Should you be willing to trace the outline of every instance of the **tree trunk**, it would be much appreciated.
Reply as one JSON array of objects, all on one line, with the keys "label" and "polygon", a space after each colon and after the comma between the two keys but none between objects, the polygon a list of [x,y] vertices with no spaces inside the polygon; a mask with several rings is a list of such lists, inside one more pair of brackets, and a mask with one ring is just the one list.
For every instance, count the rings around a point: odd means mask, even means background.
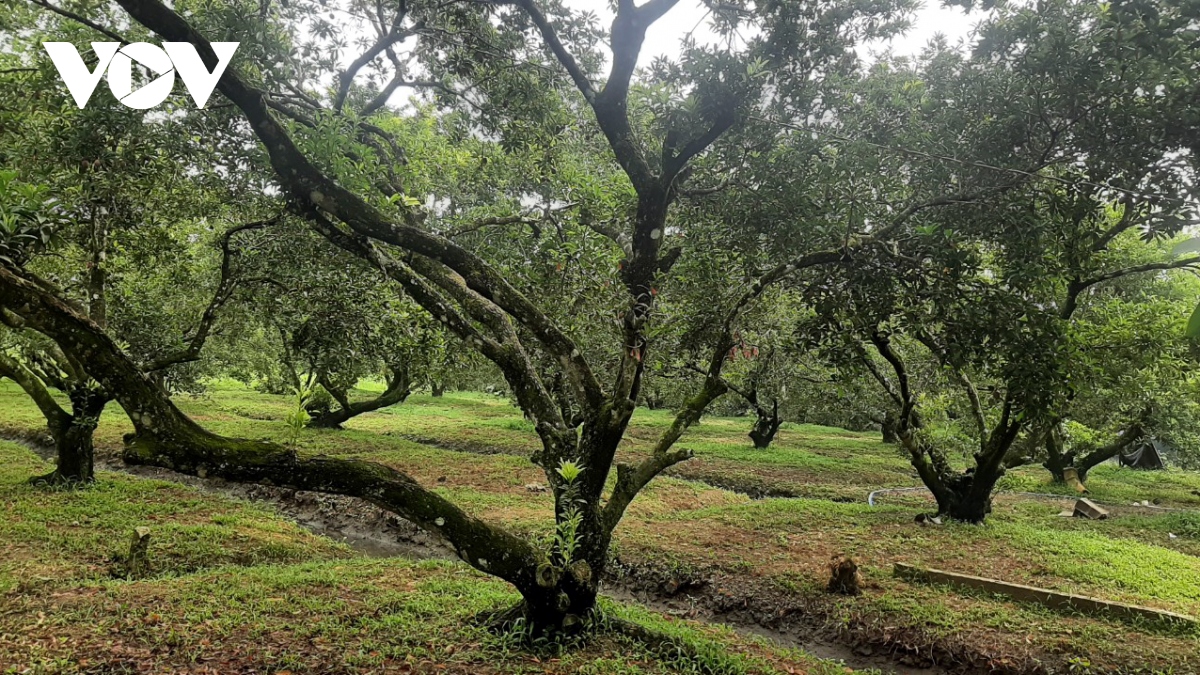
[{"label": "tree trunk", "polygon": [[[69,413],[59,405],[42,379],[17,359],[0,352],[0,378],[7,377],[17,383],[31,398],[45,417],[48,430],[55,444],[57,463],[56,469],[48,474],[32,478],[30,482],[36,484],[66,485],[91,482],[94,478],[92,436],[102,410],[110,399],[87,382],[75,382],[68,390],[73,410]],[[62,381],[56,386],[68,388]],[[84,374],[76,373],[79,377],[86,378]]]},{"label": "tree trunk", "polygon": [[992,510],[992,498],[995,484],[1004,473],[1003,469],[987,470],[981,467],[974,472],[956,475],[946,482],[946,490],[943,496],[938,497],[939,515],[958,521],[975,524],[983,523]]},{"label": "tree trunk", "polygon": [[1065,469],[1073,465],[1075,454],[1066,452],[1064,446],[1061,427],[1055,423],[1045,434],[1044,442],[1047,458],[1043,465],[1052,475],[1052,479],[1055,484],[1063,484],[1065,480]]},{"label": "tree trunk", "polygon": [[39,483],[59,484],[90,483],[96,478],[95,463],[95,449],[91,442],[101,415],[109,400],[108,396],[88,387],[80,387],[70,394],[72,411],[70,422],[60,428],[58,434],[54,434],[54,448],[58,456],[58,464],[52,473],[34,480]]},{"label": "tree trunk", "polygon": [[441,397],[445,394],[446,386],[444,382],[435,381],[431,383],[431,397]]},{"label": "tree trunk", "polygon": [[988,443],[975,457],[975,466],[964,472],[955,472],[942,455],[911,431],[902,428],[900,437],[903,446],[909,451],[912,461],[922,481],[934,495],[938,506],[938,515],[964,522],[978,524],[983,522],[992,509],[992,496],[996,483],[1005,473],[1003,459],[1016,437],[1018,429],[1003,419],[999,430],[993,433]]},{"label": "tree trunk", "polygon": [[898,444],[900,440],[898,430],[898,421],[893,411],[889,409],[885,413],[883,420],[881,423],[882,441],[887,444]]},{"label": "tree trunk", "polygon": [[36,484],[63,485],[89,483],[94,480],[94,449],[93,436],[101,414],[110,399],[102,393],[82,385],[69,394],[72,402],[72,414],[66,424],[50,425],[51,433],[55,443],[57,462],[55,470],[49,474],[31,479]]},{"label": "tree trunk", "polygon": [[771,411],[756,405],[756,422],[749,435],[757,449],[767,449],[775,437],[783,422],[778,413],[778,403],[776,400]]},{"label": "tree trunk", "polygon": [[307,426],[311,428],[342,429],[342,425],[351,418],[403,402],[411,393],[411,383],[406,368],[393,369],[384,392],[377,397],[366,401],[350,402],[346,392],[334,389],[323,377],[321,384],[338,401],[339,407],[334,410],[328,410],[312,416]]},{"label": "tree trunk", "polygon": [[1132,424],[1112,443],[1092,450],[1080,457],[1077,452],[1064,450],[1061,432],[1057,428],[1046,434],[1047,461],[1042,465],[1051,472],[1055,483],[1070,483],[1067,477],[1067,468],[1074,468],[1079,486],[1071,485],[1077,489],[1085,483],[1090,469],[1118,455],[1145,434],[1140,421]]},{"label": "tree trunk", "polygon": [[544,561],[537,568],[537,584],[532,588],[519,588],[522,594],[522,603],[508,614],[513,618],[523,618],[534,636],[553,634],[572,634],[580,632],[595,612],[598,593],[598,580],[603,571],[603,560],[598,565],[578,559],[569,564],[552,564]]}]

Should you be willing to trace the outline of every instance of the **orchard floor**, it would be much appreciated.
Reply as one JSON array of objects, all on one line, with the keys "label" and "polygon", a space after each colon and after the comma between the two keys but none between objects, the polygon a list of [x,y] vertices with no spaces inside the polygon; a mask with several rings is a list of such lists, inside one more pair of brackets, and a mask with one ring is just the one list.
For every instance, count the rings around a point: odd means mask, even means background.
[{"label": "orchard floor", "polygon": [[[24,478],[47,469],[29,450],[0,444],[0,492],[8,517],[0,526],[0,664],[31,672],[368,672],[386,671],[639,673],[644,672],[842,672],[790,650],[680,618],[709,618],[795,636],[813,635],[914,668],[936,661],[945,672],[1200,673],[1200,633],[1193,629],[1052,611],[996,597],[895,580],[892,565],[902,561],[1200,616],[1200,513],[1119,507],[1106,522],[1056,517],[1066,502],[1004,493],[987,525],[920,526],[912,519],[930,505],[916,493],[884,495],[874,509],[865,503],[871,490],[918,485],[906,460],[874,435],[806,425],[786,425],[770,451],[754,450],[746,438],[748,419],[708,417],[681,442],[698,456],[652,485],[635,502],[618,530],[612,588],[669,611],[668,618],[613,601],[609,610],[670,633],[690,646],[673,658],[622,635],[604,633],[583,650],[557,656],[530,654],[465,622],[469,615],[513,601],[505,586],[451,563],[370,559],[292,525],[265,506],[144,478],[105,473],[97,486],[75,493],[43,493],[21,485]],[[306,452],[368,458],[396,466],[475,513],[533,537],[547,533],[552,505],[540,471],[525,458],[537,441],[530,426],[506,400],[481,394],[451,393],[441,399],[415,395],[402,405],[351,421],[345,431],[304,430],[294,442]],[[244,437],[286,439],[289,400],[222,383],[200,398],[179,397],[180,406],[213,432]],[[1175,509],[1200,509],[1200,473],[1134,472],[1106,466],[1094,470],[1088,485],[1096,501],[1122,506],[1142,499]],[[151,526],[157,577],[137,582],[114,580],[112,555],[123,548],[131,526]],[[0,384],[0,430],[10,437],[36,435],[43,425],[34,406],[10,383]],[[849,554],[861,564],[867,589],[857,598],[834,598],[822,593],[829,558]],[[621,453],[630,459],[642,454],[671,419],[666,412],[639,410]],[[115,459],[128,424],[114,405],[103,417],[97,439],[101,455]],[[1002,487],[1013,491],[1055,492],[1044,471],[1031,467],[1012,472]]]}]

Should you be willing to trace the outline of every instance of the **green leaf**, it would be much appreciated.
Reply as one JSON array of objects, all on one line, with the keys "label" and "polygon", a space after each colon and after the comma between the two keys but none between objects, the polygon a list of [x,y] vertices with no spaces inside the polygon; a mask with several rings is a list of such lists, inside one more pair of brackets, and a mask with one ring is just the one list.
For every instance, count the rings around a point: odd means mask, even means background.
[{"label": "green leaf", "polygon": [[1185,333],[1187,337],[1195,339],[1200,338],[1200,304],[1198,304],[1191,316],[1188,322]]}]

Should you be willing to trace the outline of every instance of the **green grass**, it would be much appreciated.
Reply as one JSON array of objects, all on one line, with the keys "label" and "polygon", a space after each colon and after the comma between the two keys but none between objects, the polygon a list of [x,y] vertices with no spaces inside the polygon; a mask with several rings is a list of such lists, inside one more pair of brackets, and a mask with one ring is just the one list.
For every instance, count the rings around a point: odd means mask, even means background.
[{"label": "green grass", "polygon": [[[0,441],[0,497],[7,515],[0,523],[0,673],[182,672],[365,673],[383,670],[460,673],[590,673],[594,675],[842,673],[842,667],[719,628],[678,621],[638,608],[605,601],[605,615],[645,625],[668,637],[668,643],[649,645],[606,627],[579,649],[561,651],[548,644],[531,651],[511,635],[493,634],[472,620],[478,613],[513,605],[519,598],[509,586],[455,563],[364,559],[343,546],[308,533],[261,506],[165,482],[101,471],[94,485],[71,491],[34,488],[24,480],[47,469],[46,464],[19,445]],[[115,577],[110,569],[135,526],[151,527],[153,577],[136,580]]]},{"label": "green grass", "polygon": [[[1090,498],[1099,502],[1123,505],[1145,501],[1166,506],[1176,506],[1200,509],[1200,472],[1190,472],[1172,468],[1162,471],[1140,471],[1122,468],[1112,463],[1105,463],[1090,470],[1087,485]],[[1000,481],[999,488],[1020,491],[1055,493],[1071,496],[1076,495],[1068,486],[1051,484],[1049,473],[1039,467],[1031,466],[1012,471]]]},{"label": "green grass", "polygon": [[[508,587],[457,564],[358,559],[345,561],[223,570],[167,580],[133,583],[106,582],[78,588],[54,598],[21,598],[15,612],[0,616],[0,632],[19,635],[18,641],[0,644],[0,663],[41,673],[65,673],[123,667],[142,673],[208,666],[214,672],[410,672],[424,672],[475,673],[591,673],[597,675],[673,673],[739,674],[798,672],[839,674],[841,667],[723,630],[669,619],[644,610],[606,601],[605,614],[640,623],[673,638],[676,649],[657,649],[612,631],[603,631],[580,649],[557,650],[550,646],[530,651],[512,636],[494,634],[472,620],[478,613],[511,605],[518,598]],[[21,627],[41,616],[45,632],[61,639],[31,641]]]},{"label": "green grass", "polygon": [[255,505],[203,493],[171,483],[102,472],[93,486],[69,491],[39,489],[27,484],[28,478],[53,468],[22,447],[0,440],[0,501],[4,506],[4,517],[0,519],[0,537],[6,553],[0,563],[0,595],[23,586],[55,585],[66,580],[106,578],[120,569],[116,563],[127,549],[132,530],[140,525],[151,528],[150,558],[154,574],[173,575],[224,565],[251,565],[337,558],[349,555],[348,549],[284,521],[271,511]]},{"label": "green grass", "polygon": [[[1200,615],[1200,515],[1184,512],[1136,513],[1117,510],[1113,519],[1098,521],[1056,517],[1072,495],[1049,484],[1045,470],[1024,466],[1003,479],[1003,489],[1062,494],[1063,502],[1002,495],[986,525],[917,526],[913,516],[932,507],[927,497],[916,493],[887,495],[875,509],[864,502],[871,489],[919,485],[905,458],[874,435],[808,425],[785,425],[772,449],[755,451],[746,437],[749,419],[707,417],[680,442],[698,455],[670,477],[658,478],[633,504],[616,534],[615,552],[622,564],[681,577],[712,580],[769,601],[820,596],[827,561],[835,554],[850,554],[860,563],[869,587],[862,597],[834,601],[828,620],[862,626],[888,626],[949,644],[968,644],[1013,658],[1023,655],[1058,663],[1086,656],[1095,671],[1132,664],[1149,669],[1199,672],[1200,635],[1104,618],[1065,614],[991,597],[893,580],[891,566],[900,561]],[[350,421],[347,431],[304,430],[297,441],[303,451],[373,459],[397,467],[486,520],[501,523],[531,537],[546,535],[551,525],[551,497],[525,486],[544,484],[545,476],[525,457],[538,443],[526,420],[504,399],[483,394],[451,393],[444,397],[413,396],[404,404]],[[227,435],[278,439],[284,435],[288,397],[271,397],[225,382],[201,398],[181,398],[180,405],[207,427]],[[1096,500],[1124,505],[1145,499],[1180,509],[1200,505],[1200,474],[1177,471],[1140,473],[1102,465],[1093,471],[1088,484]],[[643,455],[671,420],[668,412],[639,410],[618,454],[627,461]],[[17,390],[0,383],[0,427],[27,430],[41,426],[35,411]],[[579,672],[636,672],[620,648],[593,654]],[[107,412],[97,435],[103,451],[114,453],[128,425],[117,410]],[[700,481],[782,491],[798,498],[756,500]],[[12,490],[26,490],[15,480],[45,467],[13,465]],[[252,568],[227,568],[235,586],[250,583]],[[228,522],[210,517],[204,523],[185,521],[187,527],[232,528]],[[216,564],[252,564],[250,558],[226,560],[208,556]],[[105,576],[98,571],[76,576],[92,584]],[[457,632],[447,639],[456,644],[476,638]],[[173,574],[203,568],[180,563]],[[93,539],[78,549],[104,547]],[[119,538],[98,559],[121,546]],[[119,529],[131,527],[134,519],[120,521]],[[447,604],[433,594],[427,602]]]}]

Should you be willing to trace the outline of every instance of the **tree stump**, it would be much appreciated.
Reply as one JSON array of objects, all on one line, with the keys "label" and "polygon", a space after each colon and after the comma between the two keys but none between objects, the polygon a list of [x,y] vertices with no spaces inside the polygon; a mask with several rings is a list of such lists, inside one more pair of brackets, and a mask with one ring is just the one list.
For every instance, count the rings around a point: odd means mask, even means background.
[{"label": "tree stump", "polygon": [[128,578],[135,579],[147,576],[149,572],[148,548],[150,541],[150,529],[146,527],[136,527],[132,533],[128,555],[126,559],[126,573]]},{"label": "tree stump", "polygon": [[846,595],[860,595],[862,580],[857,564],[850,558],[842,555],[834,555],[829,564],[830,580],[827,586],[828,592]]}]

